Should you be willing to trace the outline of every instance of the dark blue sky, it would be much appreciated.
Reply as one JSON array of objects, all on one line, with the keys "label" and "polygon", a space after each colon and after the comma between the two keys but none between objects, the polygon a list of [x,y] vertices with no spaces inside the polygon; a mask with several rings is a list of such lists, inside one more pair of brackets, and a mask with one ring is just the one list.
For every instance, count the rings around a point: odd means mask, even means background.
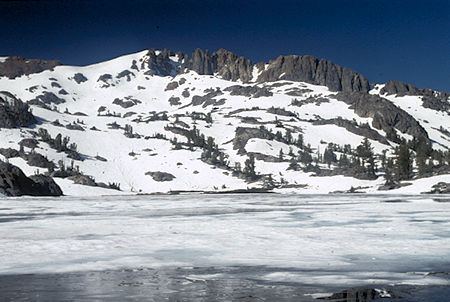
[{"label": "dark blue sky", "polygon": [[58,59],[65,64],[84,65],[149,48],[179,50],[189,54],[196,48],[215,50],[224,48],[249,58],[255,62],[271,60],[282,54],[310,54],[353,69],[365,75],[372,82],[384,82],[391,79],[401,80],[422,87],[450,91],[450,0],[411,1],[387,0],[337,0],[259,1],[207,0],[165,1],[123,0],[53,0],[23,1],[0,1],[0,55],[19,55],[31,58]]}]

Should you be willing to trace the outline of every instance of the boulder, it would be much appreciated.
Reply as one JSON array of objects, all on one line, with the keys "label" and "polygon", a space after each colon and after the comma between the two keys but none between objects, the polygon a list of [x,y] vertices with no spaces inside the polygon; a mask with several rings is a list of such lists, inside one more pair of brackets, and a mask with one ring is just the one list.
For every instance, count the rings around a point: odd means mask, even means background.
[{"label": "boulder", "polygon": [[9,163],[0,162],[0,193],[9,196],[21,196],[25,195],[38,196],[60,196],[63,194],[60,188],[51,177],[42,175],[36,175],[29,177],[25,176],[21,169]]},{"label": "boulder", "polygon": [[153,179],[154,180],[159,182],[172,181],[175,177],[175,176],[169,173],[165,172],[156,171],[154,172],[146,172],[145,175],[148,175],[152,177]]}]

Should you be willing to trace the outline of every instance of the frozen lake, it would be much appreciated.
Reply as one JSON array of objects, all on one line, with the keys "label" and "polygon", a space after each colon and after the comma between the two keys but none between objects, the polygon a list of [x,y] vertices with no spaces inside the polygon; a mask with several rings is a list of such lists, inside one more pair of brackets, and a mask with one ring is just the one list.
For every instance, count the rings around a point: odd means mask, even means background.
[{"label": "frozen lake", "polygon": [[308,301],[314,293],[334,292],[356,286],[386,288],[390,286],[419,288],[421,295],[433,296],[429,291],[450,294],[450,196],[291,195],[253,194],[233,195],[216,195],[131,196],[91,198],[16,198],[0,199],[0,295],[12,301],[39,297],[38,301],[105,299],[109,301],[140,300],[144,297],[157,301],[169,297],[168,301],[228,301],[241,298],[253,301],[258,296],[267,301]]}]

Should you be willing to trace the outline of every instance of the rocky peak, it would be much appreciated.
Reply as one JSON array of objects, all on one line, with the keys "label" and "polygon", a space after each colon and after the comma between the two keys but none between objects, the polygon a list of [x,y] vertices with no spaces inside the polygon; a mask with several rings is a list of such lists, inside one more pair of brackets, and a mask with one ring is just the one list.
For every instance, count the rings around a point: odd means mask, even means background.
[{"label": "rocky peak", "polygon": [[165,49],[161,51],[157,54],[154,49],[150,49],[147,54],[146,53],[147,58],[143,65],[144,69],[145,67],[149,70],[145,74],[153,75],[166,76],[175,75],[177,72],[176,67],[170,59],[170,56],[174,56],[176,54],[173,52]]},{"label": "rocky peak", "polygon": [[269,65],[259,76],[257,80],[261,82],[276,81],[281,79],[295,81],[300,81],[318,85],[322,85],[326,86],[333,91],[339,91],[350,92],[357,91],[368,92],[370,88],[368,80],[365,77],[350,69],[341,67],[329,61],[322,59],[320,60],[313,56],[307,55],[303,56],[291,55],[278,57],[275,61],[270,61]]},{"label": "rocky peak", "polygon": [[196,49],[192,55],[191,59],[187,65],[188,68],[202,75],[210,75],[217,73],[226,80],[230,80],[235,81],[240,80],[243,82],[249,82],[252,77],[253,64],[250,60],[238,55],[224,49],[220,49],[214,53],[210,54],[208,50],[204,52],[200,49]]},{"label": "rocky peak", "polygon": [[249,82],[252,78],[252,73],[254,65],[251,60],[233,53],[224,49],[220,49],[212,54],[212,58],[215,65],[216,72],[226,80],[230,80],[235,81],[240,80],[243,82]]},{"label": "rocky peak", "polygon": [[46,70],[50,70],[57,66],[61,65],[60,61],[52,60],[28,59],[18,56],[16,56],[6,58],[3,62],[0,62],[0,76],[5,76],[11,79],[18,77],[35,73],[39,73]]},{"label": "rocky peak", "polygon": [[197,48],[192,55],[189,66],[190,68],[191,69],[201,75],[212,75],[215,71],[214,64],[210,54],[208,50],[204,52],[200,49]]}]

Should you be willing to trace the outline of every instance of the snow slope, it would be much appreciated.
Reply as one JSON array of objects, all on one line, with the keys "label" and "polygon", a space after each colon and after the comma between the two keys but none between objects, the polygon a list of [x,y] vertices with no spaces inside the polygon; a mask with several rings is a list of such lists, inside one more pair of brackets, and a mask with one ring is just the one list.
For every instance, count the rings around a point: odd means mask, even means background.
[{"label": "snow slope", "polygon": [[[0,90],[8,91],[26,102],[50,92],[57,98],[47,103],[48,109],[35,105],[30,106],[39,123],[30,128],[14,129],[0,129],[0,147],[19,149],[19,140],[32,137],[40,129],[46,129],[53,139],[58,134],[69,137],[71,143],[75,143],[84,160],[72,160],[64,153],[51,148],[47,143],[41,142],[34,151],[43,154],[56,164],[61,161],[66,166],[75,165],[84,174],[93,176],[98,183],[118,183],[124,192],[144,193],[165,192],[181,190],[230,190],[261,186],[264,181],[249,183],[226,169],[212,165],[201,160],[202,149],[174,148],[173,140],[186,144],[187,138],[183,135],[167,130],[167,125],[189,130],[194,127],[207,137],[212,135],[219,147],[227,156],[232,168],[238,163],[243,167],[248,155],[238,151],[233,141],[237,127],[258,128],[262,126],[274,133],[278,131],[284,136],[288,128],[294,138],[302,133],[305,146],[309,145],[313,156],[318,151],[322,152],[329,143],[348,144],[355,149],[365,138],[333,124],[315,125],[314,121],[341,118],[359,124],[372,124],[372,118],[362,118],[348,105],[334,98],[335,94],[326,87],[299,82],[281,81],[274,83],[256,83],[244,84],[225,80],[217,76],[201,75],[189,70],[168,76],[160,76],[149,72],[147,50],[97,64],[82,67],[70,66],[58,66],[51,70],[14,79],[0,78]],[[311,193],[325,193],[357,187],[367,187],[368,193],[376,190],[383,180],[365,181],[343,176],[313,177],[310,173],[288,170],[289,156],[284,161],[276,162],[257,158],[256,163],[257,172],[264,175],[271,174],[276,182],[285,181],[291,185],[307,184],[289,191]],[[433,147],[448,151],[450,139],[435,129],[444,128],[449,130],[450,117],[449,113],[423,108],[418,97],[397,97],[393,95],[386,98],[415,117],[426,130],[433,141]],[[252,138],[246,143],[245,151],[276,157],[282,149],[285,155],[291,150],[296,154],[300,151],[296,146],[266,138]],[[68,194],[109,194],[110,190],[67,185],[68,180],[57,180]],[[228,88],[237,84],[256,89],[266,89],[274,95],[257,97],[250,95],[232,93]],[[14,158],[9,161],[21,168],[29,175],[38,172],[43,173],[46,169],[29,166],[23,159]],[[378,155],[386,149],[390,155],[395,143],[384,144],[374,140],[369,140]],[[175,177],[170,181],[156,181],[146,172],[167,172]],[[430,189],[434,183],[416,185],[415,181],[408,192],[418,193]],[[192,112],[210,114],[212,122],[193,117]],[[125,125],[131,126],[137,137],[131,138],[124,135]],[[293,96],[288,94],[296,89],[303,89],[301,95]],[[66,125],[77,125],[85,131],[67,129]],[[208,101],[196,102],[196,96],[203,97],[209,94]],[[171,63],[177,67],[179,58],[173,55]],[[440,180],[448,181],[448,176],[435,177],[436,182]],[[369,127],[384,137],[384,131]],[[154,119],[163,114],[167,115],[167,119]],[[326,99],[319,102],[308,102],[312,99]],[[113,123],[120,125],[119,129],[111,128]],[[80,81],[77,74],[81,74],[84,80]],[[281,107],[285,112],[274,112]],[[299,106],[293,101],[305,102]],[[107,161],[98,160],[99,156]]]}]

